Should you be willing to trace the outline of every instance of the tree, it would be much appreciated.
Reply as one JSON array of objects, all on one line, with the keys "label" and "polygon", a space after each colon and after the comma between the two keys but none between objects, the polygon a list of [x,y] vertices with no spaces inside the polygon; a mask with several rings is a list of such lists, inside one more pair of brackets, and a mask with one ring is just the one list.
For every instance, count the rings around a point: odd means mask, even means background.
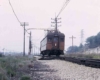
[{"label": "tree", "polygon": [[68,53],[78,52],[79,51],[79,47],[77,46],[70,46],[67,50]]},{"label": "tree", "polygon": [[98,46],[97,40],[97,36],[91,36],[87,38],[86,41],[87,44],[89,48],[94,48]]},{"label": "tree", "polygon": [[100,32],[96,35],[97,37],[97,43],[99,47],[100,45]]},{"label": "tree", "polygon": [[83,48],[83,44],[81,42],[79,48],[82,49]]}]

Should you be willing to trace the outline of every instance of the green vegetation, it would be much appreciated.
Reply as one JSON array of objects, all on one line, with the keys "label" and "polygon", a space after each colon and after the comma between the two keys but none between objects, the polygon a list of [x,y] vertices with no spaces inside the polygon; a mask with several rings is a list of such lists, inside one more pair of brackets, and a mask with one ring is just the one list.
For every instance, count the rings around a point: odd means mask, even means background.
[{"label": "green vegetation", "polygon": [[78,54],[80,53],[76,54],[71,54],[73,53],[69,54],[66,54],[67,57],[71,57],[82,58],[95,59],[100,59],[100,54]]},{"label": "green vegetation", "polygon": [[[96,47],[99,47],[100,45],[100,31],[97,35],[88,37],[86,40],[86,42],[84,45],[80,44],[80,46],[71,46],[67,49],[67,53],[71,53],[69,54],[73,53],[74,56],[74,54],[77,55],[75,53],[80,53],[80,54],[78,54],[79,56],[82,55],[83,56],[83,54],[81,54],[83,51],[84,53],[84,49],[85,50],[96,48],[97,48],[97,50],[99,49]],[[91,53],[93,54],[85,54],[84,56],[91,58],[89,57],[100,59],[100,55],[99,54],[95,54]]]},{"label": "green vegetation", "polygon": [[97,35],[88,37],[86,41],[87,44],[89,48],[95,48],[99,46],[100,46],[100,31]]},{"label": "green vegetation", "polygon": [[82,51],[83,45],[81,43],[79,47],[77,46],[71,46],[67,49],[67,53],[73,53],[74,52],[75,53],[81,51]]},{"label": "green vegetation", "polygon": [[29,74],[29,68],[28,67],[29,63],[33,63],[35,61],[32,61],[36,59],[32,58],[28,58],[28,56],[22,57],[24,56],[8,56],[4,57],[0,57],[0,80],[10,80],[12,78],[16,78],[16,80],[19,80],[17,79],[21,78],[21,80],[30,80],[30,78],[26,76],[23,77],[23,75],[25,75]]},{"label": "green vegetation", "polygon": [[29,76],[23,76],[22,75],[21,80],[31,80]]}]

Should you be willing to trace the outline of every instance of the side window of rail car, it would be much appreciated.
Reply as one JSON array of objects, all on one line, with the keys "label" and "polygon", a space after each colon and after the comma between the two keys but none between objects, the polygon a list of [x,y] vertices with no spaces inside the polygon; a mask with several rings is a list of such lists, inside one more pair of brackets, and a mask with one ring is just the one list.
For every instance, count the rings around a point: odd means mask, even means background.
[{"label": "side window of rail car", "polygon": [[52,40],[52,38],[48,38],[48,41],[51,42]]},{"label": "side window of rail car", "polygon": [[63,43],[64,39],[65,38],[60,38],[60,42],[61,40]]}]

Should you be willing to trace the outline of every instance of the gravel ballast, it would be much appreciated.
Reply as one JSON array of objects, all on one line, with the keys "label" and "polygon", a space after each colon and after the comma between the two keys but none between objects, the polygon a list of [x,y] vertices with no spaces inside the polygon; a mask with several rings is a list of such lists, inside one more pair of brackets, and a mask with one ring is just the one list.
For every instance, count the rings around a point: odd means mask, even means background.
[{"label": "gravel ballast", "polygon": [[100,70],[99,68],[95,68],[87,67],[83,65],[80,65],[73,63],[61,60],[55,60],[57,59],[53,60],[55,59],[51,60],[37,60],[34,64],[34,68],[32,72],[33,80],[100,80]]}]

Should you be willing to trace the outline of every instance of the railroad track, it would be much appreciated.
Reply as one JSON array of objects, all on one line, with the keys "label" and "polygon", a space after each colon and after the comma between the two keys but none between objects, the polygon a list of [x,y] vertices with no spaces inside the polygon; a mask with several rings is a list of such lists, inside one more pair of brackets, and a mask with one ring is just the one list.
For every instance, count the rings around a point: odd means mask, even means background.
[{"label": "railroad track", "polygon": [[92,59],[82,58],[70,57],[59,57],[59,59],[68,61],[82,65],[93,67],[98,68],[100,68],[100,60],[98,59]]},{"label": "railroad track", "polygon": [[58,57],[54,56],[51,56],[52,57],[39,58],[39,60],[47,60],[58,59],[67,61],[79,64],[79,65],[83,65],[97,68],[100,68],[100,59],[92,59],[82,58],[76,57],[78,58],[74,57],[68,57],[62,56]]}]

